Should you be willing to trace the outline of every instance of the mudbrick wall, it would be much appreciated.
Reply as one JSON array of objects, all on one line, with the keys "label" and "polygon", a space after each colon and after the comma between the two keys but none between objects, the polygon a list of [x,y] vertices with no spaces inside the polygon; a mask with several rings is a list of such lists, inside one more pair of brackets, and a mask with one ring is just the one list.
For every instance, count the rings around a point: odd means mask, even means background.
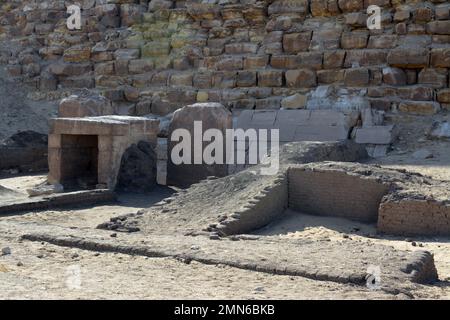
[{"label": "mudbrick wall", "polygon": [[414,235],[450,235],[450,204],[445,202],[428,199],[394,199],[391,201],[384,201],[380,206],[378,225],[379,231],[391,234]]},{"label": "mudbrick wall", "polygon": [[291,166],[288,170],[289,207],[297,211],[310,214],[345,217],[350,219],[377,223],[378,232],[396,235],[450,235],[450,205],[446,191],[449,187],[446,181],[435,180],[428,177],[406,171],[382,168],[377,166],[352,163],[325,162]]},{"label": "mudbrick wall", "polygon": [[374,222],[378,221],[378,209],[382,198],[390,191],[388,186],[371,178],[365,178],[358,175],[353,175],[346,172],[332,171],[323,171],[305,168],[296,168],[294,167],[289,169],[289,207],[297,211],[305,213],[327,216],[337,216],[361,221]]},{"label": "mudbrick wall", "polygon": [[[230,108],[243,109],[313,108],[371,108],[418,114],[432,114],[450,108],[449,70],[450,66],[450,4],[444,0],[421,1],[415,0],[224,0],[218,1],[122,0],[78,0],[82,8],[82,31],[69,31],[66,26],[66,6],[77,2],[58,0],[0,0],[0,62],[6,65],[11,79],[25,82],[35,89],[35,99],[58,98],[78,88],[97,89],[113,100],[117,112],[133,115],[153,113],[165,115],[182,106],[196,102],[220,101]],[[382,30],[369,31],[366,26],[366,8],[373,3],[382,7]]]}]

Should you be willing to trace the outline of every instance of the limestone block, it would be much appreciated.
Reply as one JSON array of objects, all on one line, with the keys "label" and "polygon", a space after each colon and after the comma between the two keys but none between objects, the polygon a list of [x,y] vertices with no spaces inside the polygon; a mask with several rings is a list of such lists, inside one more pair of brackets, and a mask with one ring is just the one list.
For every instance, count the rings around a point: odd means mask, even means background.
[{"label": "limestone block", "polygon": [[221,177],[227,175],[228,167],[226,164],[216,164],[208,165],[201,161],[201,164],[194,164],[194,155],[201,151],[201,156],[205,147],[211,143],[203,142],[202,145],[197,145],[191,140],[191,164],[185,164],[177,165],[172,162],[171,154],[173,149],[178,143],[178,141],[172,141],[172,135],[175,130],[180,129],[186,129],[190,134],[192,139],[194,139],[194,122],[201,121],[203,132],[209,129],[218,129],[225,137],[225,131],[232,128],[232,115],[223,105],[216,103],[200,103],[184,107],[174,112],[173,119],[170,125],[169,132],[168,152],[169,156],[168,171],[167,181],[169,185],[183,186],[187,186],[205,179],[210,176]]},{"label": "limestone block", "polygon": [[361,128],[355,128],[355,139],[356,143],[365,144],[377,144],[384,145],[392,143],[395,138],[394,125],[389,125],[385,126],[376,126]]},{"label": "limestone block", "polygon": [[62,100],[59,107],[58,113],[59,117],[79,117],[96,116],[114,114],[113,109],[110,101],[104,97],[96,95],[73,95],[69,97]]},{"label": "limestone block", "polygon": [[390,51],[387,57],[388,64],[401,68],[423,68],[428,66],[429,56],[429,50],[424,48],[420,49],[412,50],[407,48],[403,49],[404,48],[397,48],[399,49],[394,49]]}]

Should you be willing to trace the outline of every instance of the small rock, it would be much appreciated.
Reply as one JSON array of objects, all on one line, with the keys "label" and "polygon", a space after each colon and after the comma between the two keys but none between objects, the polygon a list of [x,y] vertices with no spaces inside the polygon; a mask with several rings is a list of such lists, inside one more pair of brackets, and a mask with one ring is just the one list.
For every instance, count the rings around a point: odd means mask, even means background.
[{"label": "small rock", "polygon": [[110,235],[110,237],[115,238],[117,238],[117,233],[114,233]]},{"label": "small rock", "polygon": [[19,261],[19,263],[18,261],[16,265],[19,267],[23,266],[23,263]]},{"label": "small rock", "polygon": [[411,244],[412,246],[416,247],[417,245],[417,243],[413,241]]},{"label": "small rock", "polygon": [[191,250],[196,250],[194,251],[200,250],[200,246],[194,245],[192,247],[191,245]]},{"label": "small rock", "polygon": [[11,254],[11,250],[10,247],[4,247],[4,249],[3,247],[1,251],[2,255],[2,256],[9,255]]},{"label": "small rock", "polygon": [[209,237],[210,240],[220,240],[220,236],[216,233],[211,233]]},{"label": "small rock", "polygon": [[450,123],[446,121],[442,122],[434,122],[427,135],[431,139],[450,139]]},{"label": "small rock", "polygon": [[74,259],[78,258],[80,256],[76,253],[72,255],[71,258]]},{"label": "small rock", "polygon": [[39,254],[38,256],[37,254],[37,258],[41,259],[45,257],[44,256],[43,254]]}]

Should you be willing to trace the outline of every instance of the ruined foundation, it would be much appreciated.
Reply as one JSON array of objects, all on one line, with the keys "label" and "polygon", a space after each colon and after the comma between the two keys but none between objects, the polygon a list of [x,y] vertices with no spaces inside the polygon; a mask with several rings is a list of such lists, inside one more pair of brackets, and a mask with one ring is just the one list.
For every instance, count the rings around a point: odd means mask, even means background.
[{"label": "ruined foundation", "polygon": [[341,217],[368,222],[376,222],[378,218],[378,208],[382,198],[388,191],[388,186],[369,178],[365,179],[359,176],[350,174],[345,172],[329,171],[317,171],[313,169],[292,167],[288,170],[289,181],[289,207],[294,210],[305,213],[310,214]]}]

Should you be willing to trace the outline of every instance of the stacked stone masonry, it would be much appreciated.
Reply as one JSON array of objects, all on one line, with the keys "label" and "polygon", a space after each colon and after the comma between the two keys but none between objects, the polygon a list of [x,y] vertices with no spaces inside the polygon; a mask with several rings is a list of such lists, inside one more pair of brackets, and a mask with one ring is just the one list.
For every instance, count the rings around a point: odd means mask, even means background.
[{"label": "stacked stone masonry", "polygon": [[[6,65],[10,76],[54,97],[54,92],[71,92],[79,88],[88,88],[102,92],[123,115],[167,114],[185,105],[197,102],[221,102],[231,109],[276,109],[291,104],[287,97],[295,97],[294,107],[308,107],[317,86],[331,86],[342,97],[359,97],[373,108],[426,115],[450,108],[449,70],[450,66],[450,3],[442,0],[423,1],[409,0],[287,0],[265,1],[246,0],[204,1],[136,0],[80,0],[82,11],[82,30],[68,31],[66,7],[73,2],[60,0],[2,0],[0,4],[0,62]],[[382,8],[382,30],[368,30],[366,8],[374,4]]]}]

